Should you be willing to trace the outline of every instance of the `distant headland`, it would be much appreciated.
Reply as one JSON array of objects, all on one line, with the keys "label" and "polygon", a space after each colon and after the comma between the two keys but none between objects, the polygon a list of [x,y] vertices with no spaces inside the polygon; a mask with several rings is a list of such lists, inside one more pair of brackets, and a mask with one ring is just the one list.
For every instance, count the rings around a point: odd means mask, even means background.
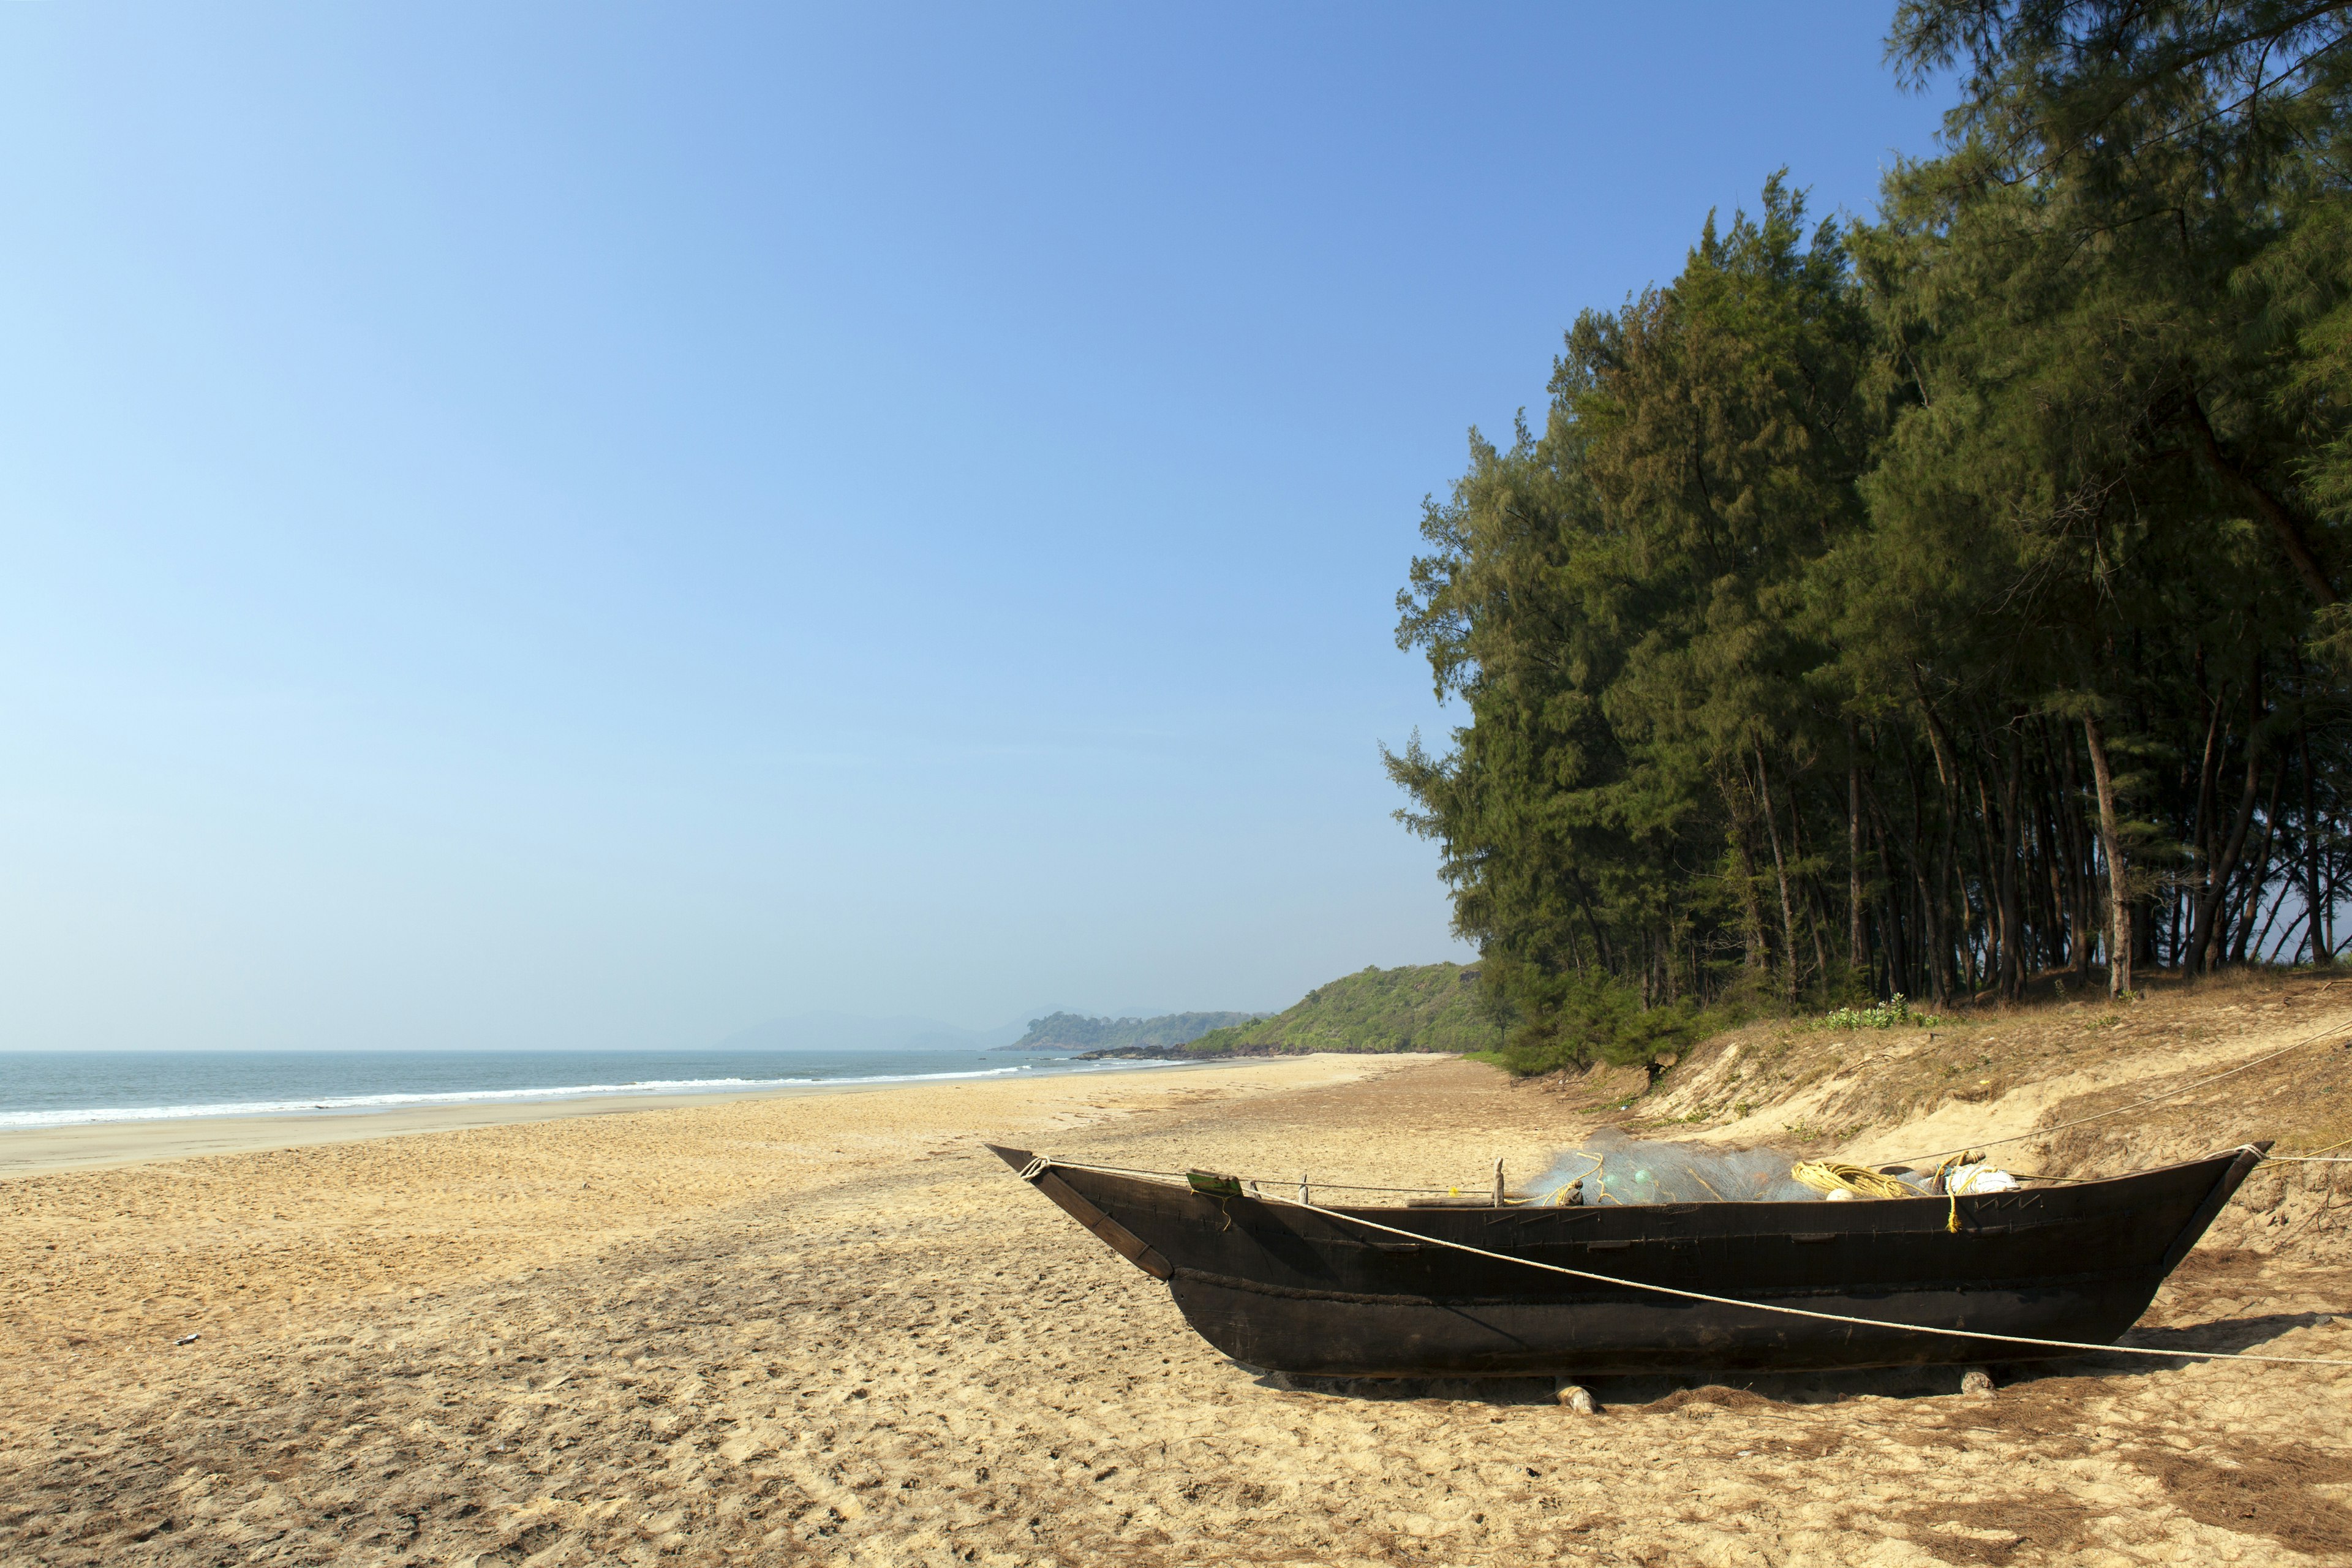
[{"label": "distant headland", "polygon": [[1075,1050],[1090,1054],[1154,1055],[1183,1047],[1212,1032],[1244,1025],[1267,1016],[1264,1014],[1225,1011],[1182,1012],[1149,1018],[1104,1018],[1061,1012],[1031,1021],[1026,1033],[1014,1044],[996,1048],[1011,1051]]},{"label": "distant headland", "polygon": [[[1384,970],[1374,965],[1317,988],[1279,1015],[1187,1014],[1162,1020],[1118,1020],[1144,1028],[1185,1018],[1229,1020],[1189,1034],[1170,1030],[1165,1037],[1108,1040],[1085,1053],[1096,1057],[1205,1058],[1318,1052],[1473,1052],[1495,1048],[1497,1028],[1475,1012],[1476,971],[1451,962]],[[1077,1023],[1112,1026],[1114,1021],[1077,1019]],[[1053,1019],[1031,1026],[1033,1034]]]}]

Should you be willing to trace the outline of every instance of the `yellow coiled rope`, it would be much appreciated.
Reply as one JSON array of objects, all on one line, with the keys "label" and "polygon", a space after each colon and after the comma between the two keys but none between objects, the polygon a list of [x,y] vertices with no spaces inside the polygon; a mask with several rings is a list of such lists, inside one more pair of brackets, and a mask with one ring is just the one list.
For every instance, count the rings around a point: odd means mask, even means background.
[{"label": "yellow coiled rope", "polygon": [[1790,1170],[1791,1178],[1801,1184],[1824,1194],[1843,1190],[1860,1196],[1880,1198],[1918,1196],[1917,1190],[1898,1179],[1862,1166],[1843,1163],[1806,1161],[1795,1163]]}]

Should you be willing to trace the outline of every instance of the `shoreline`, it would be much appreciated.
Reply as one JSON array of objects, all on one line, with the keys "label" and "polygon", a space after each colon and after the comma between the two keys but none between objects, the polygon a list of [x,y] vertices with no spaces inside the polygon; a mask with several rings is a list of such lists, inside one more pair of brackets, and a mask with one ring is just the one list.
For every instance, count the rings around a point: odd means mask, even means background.
[{"label": "shoreline", "polygon": [[[0,1129],[0,1182],[58,1172],[120,1168],[205,1156],[262,1152],[502,1126],[708,1107],[747,1101],[1023,1083],[1118,1080],[1157,1076],[1158,1068],[1126,1072],[1052,1071],[1017,1077],[916,1078],[883,1082],[844,1080],[691,1092],[604,1093],[531,1100],[480,1101],[441,1105],[127,1120],[28,1129]],[[1197,1068],[1212,1063],[1169,1062],[1167,1068]]]}]

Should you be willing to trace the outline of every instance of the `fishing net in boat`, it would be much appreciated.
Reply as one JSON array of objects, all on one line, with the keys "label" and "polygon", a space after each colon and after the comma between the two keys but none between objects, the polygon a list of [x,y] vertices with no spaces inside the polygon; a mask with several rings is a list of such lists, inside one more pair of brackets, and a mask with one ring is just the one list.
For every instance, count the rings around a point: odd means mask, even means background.
[{"label": "fishing net in boat", "polygon": [[1821,1199],[1824,1194],[1792,1179],[1792,1155],[1766,1148],[1734,1152],[1694,1143],[1634,1139],[1614,1129],[1602,1129],[1588,1138],[1580,1148],[1563,1152],[1529,1189],[1537,1203],[1575,1202],[1575,1195],[1555,1196],[1580,1179],[1580,1201],[1587,1205],[1732,1201],[1798,1201]]}]

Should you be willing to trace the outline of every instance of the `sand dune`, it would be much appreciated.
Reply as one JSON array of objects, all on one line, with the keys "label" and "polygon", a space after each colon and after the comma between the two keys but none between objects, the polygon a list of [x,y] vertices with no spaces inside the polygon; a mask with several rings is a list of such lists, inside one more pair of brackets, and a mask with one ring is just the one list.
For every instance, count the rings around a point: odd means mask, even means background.
[{"label": "sand dune", "polygon": [[[1147,1169],[1191,1164],[1323,1180],[1473,1180],[1498,1154],[1527,1174],[1590,1124],[1580,1100],[1449,1059],[1305,1058],[1159,1077],[972,1084],[668,1109],[0,1181],[0,1556],[11,1563],[2242,1563],[2352,1562],[2347,1381],[2335,1373],[2085,1362],[2012,1373],[1991,1399],[1961,1398],[1955,1373],[1865,1374],[1740,1389],[1601,1384],[1602,1415],[1575,1416],[1529,1383],[1280,1387],[1222,1359],[1185,1329],[1163,1289],[1101,1247],[976,1147],[980,1135]],[[2151,1317],[2206,1344],[2352,1356],[2346,1271],[2253,1245],[2261,1215],[2195,1255]]]}]

